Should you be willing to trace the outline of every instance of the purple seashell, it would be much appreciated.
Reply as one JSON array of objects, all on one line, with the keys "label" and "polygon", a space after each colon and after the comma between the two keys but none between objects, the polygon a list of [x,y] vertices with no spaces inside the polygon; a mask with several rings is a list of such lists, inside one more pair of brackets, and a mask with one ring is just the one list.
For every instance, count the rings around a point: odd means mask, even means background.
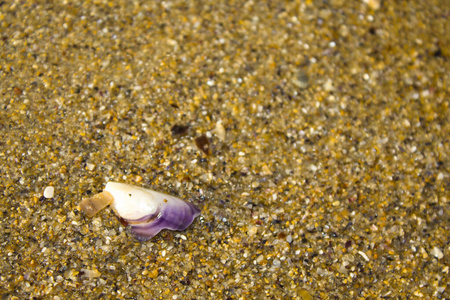
[{"label": "purple seashell", "polygon": [[200,213],[200,210],[191,204],[176,198],[175,200],[171,199],[166,203],[164,203],[156,213],[148,217],[145,217],[146,221],[135,221],[125,220],[131,225],[131,232],[138,240],[143,241],[150,239],[157,234],[163,229],[182,231],[186,229]]},{"label": "purple seashell", "polygon": [[197,207],[176,197],[151,190],[122,183],[108,182],[103,192],[91,198],[83,200],[79,207],[90,217],[109,204],[118,216],[126,222],[131,228],[131,232],[138,240],[143,241],[150,239],[157,234],[163,229],[176,230],[181,231],[186,229],[201,212]]}]

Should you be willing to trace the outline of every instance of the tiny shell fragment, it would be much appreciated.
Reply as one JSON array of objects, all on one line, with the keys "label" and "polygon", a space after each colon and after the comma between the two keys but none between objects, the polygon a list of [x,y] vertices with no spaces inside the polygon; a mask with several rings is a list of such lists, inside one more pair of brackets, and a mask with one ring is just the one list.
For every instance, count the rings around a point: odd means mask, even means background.
[{"label": "tiny shell fragment", "polygon": [[80,204],[80,207],[83,212],[89,217],[91,217],[110,204],[113,200],[113,198],[111,194],[107,192],[103,192],[92,196],[94,197],[84,199]]}]

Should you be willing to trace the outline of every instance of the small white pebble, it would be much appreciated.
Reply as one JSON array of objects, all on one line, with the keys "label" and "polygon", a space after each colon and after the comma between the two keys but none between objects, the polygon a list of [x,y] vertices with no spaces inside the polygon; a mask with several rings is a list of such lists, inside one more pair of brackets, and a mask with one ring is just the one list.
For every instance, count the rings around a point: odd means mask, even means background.
[{"label": "small white pebble", "polygon": [[325,91],[333,91],[334,89],[333,81],[330,79],[326,79],[328,80],[324,83],[323,87]]},{"label": "small white pebble", "polygon": [[444,175],[441,171],[437,176],[436,180],[437,179],[438,180],[442,180],[444,177]]},{"label": "small white pebble", "polygon": [[382,144],[386,144],[389,140],[390,139],[386,137],[381,139],[380,140],[379,138],[378,143]]},{"label": "small white pebble", "polygon": [[438,247],[434,247],[431,251],[431,254],[438,259],[442,259],[444,255],[442,251]]},{"label": "small white pebble", "polygon": [[331,205],[335,206],[339,206],[340,205],[340,201],[338,200],[335,201],[331,203],[333,204]]},{"label": "small white pebble", "polygon": [[53,198],[54,194],[54,187],[52,186],[48,186],[44,189],[43,196],[48,199],[49,199]]},{"label": "small white pebble", "polygon": [[360,251],[357,252],[367,261],[370,261],[369,257],[364,252]]},{"label": "small white pebble", "polygon": [[290,243],[294,240],[293,239],[292,235],[288,235],[286,238],[286,240],[289,244]]},{"label": "small white pebble", "polygon": [[258,230],[259,229],[255,226],[251,226],[253,227],[248,228],[247,233],[249,236],[252,236],[256,234]]},{"label": "small white pebble", "polygon": [[421,92],[421,96],[425,98],[430,96],[430,94],[429,90],[424,90]]},{"label": "small white pebble", "polygon": [[224,141],[226,137],[226,132],[224,126],[223,126],[221,121],[218,121],[216,124],[215,128],[215,132],[219,139],[222,139],[220,140]]},{"label": "small white pebble", "polygon": [[282,266],[281,265],[281,261],[277,259],[274,259],[273,262],[273,266],[278,267]]},{"label": "small white pebble", "polygon": [[424,296],[419,290],[417,290],[412,294],[415,296],[421,298]]},{"label": "small white pebble", "polygon": [[95,167],[95,164],[88,163],[87,162],[86,167],[89,171],[93,171]]},{"label": "small white pebble", "polygon": [[260,186],[258,185],[260,185],[258,181],[254,181],[256,182],[252,182],[251,186],[252,188],[256,188]]},{"label": "small white pebble", "polygon": [[84,269],[80,269],[81,273],[82,271],[82,276],[89,278],[96,278],[101,276],[101,274],[98,270],[94,269],[95,270]]}]

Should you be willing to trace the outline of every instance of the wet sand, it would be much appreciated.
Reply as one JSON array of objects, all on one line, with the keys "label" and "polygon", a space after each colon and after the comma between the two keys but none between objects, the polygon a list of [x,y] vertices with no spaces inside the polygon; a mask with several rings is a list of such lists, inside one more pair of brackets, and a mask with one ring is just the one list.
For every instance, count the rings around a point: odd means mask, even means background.
[{"label": "wet sand", "polygon": [[[3,1],[0,5],[0,209],[0,292],[3,299],[418,299],[443,299],[449,295],[449,168],[449,99],[450,11],[443,1],[330,1],[222,1],[72,1],[35,4],[31,1]],[[164,231],[148,242],[138,242],[108,208],[90,219],[79,210],[79,201],[102,190],[107,181],[124,182],[175,195],[197,205],[203,212],[184,232]]]}]

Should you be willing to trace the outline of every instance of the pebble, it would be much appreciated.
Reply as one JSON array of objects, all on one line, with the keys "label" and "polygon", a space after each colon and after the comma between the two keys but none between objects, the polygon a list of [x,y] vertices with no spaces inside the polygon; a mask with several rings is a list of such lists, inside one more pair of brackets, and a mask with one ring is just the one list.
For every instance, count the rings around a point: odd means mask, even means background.
[{"label": "pebble", "polygon": [[309,83],[309,79],[308,74],[302,71],[299,71],[297,77],[298,78],[294,78],[293,81],[294,84],[301,89],[305,89],[308,87]]},{"label": "pebble", "polygon": [[269,167],[268,166],[264,164],[261,169],[261,174],[264,175],[272,175],[272,173]]},{"label": "pebble", "polygon": [[436,247],[434,247],[431,251],[431,253],[434,257],[438,259],[442,259],[444,255],[440,248]]},{"label": "pebble", "polygon": [[158,269],[154,269],[150,271],[148,275],[149,275],[150,278],[154,279],[158,277]]},{"label": "pebble", "polygon": [[311,300],[313,299],[312,295],[308,291],[304,289],[300,289],[299,294],[302,300]]},{"label": "pebble", "polygon": [[217,121],[215,128],[215,132],[217,136],[220,140],[224,141],[226,137],[226,132],[224,126],[223,126],[221,121],[219,121],[218,123]]},{"label": "pebble", "polygon": [[21,95],[22,94],[22,90],[19,88],[17,87],[16,86],[13,90],[16,95]]},{"label": "pebble", "polygon": [[52,186],[48,186],[44,189],[43,196],[48,199],[49,199],[53,198],[54,194],[54,187]]},{"label": "pebble", "polygon": [[374,10],[378,10],[380,8],[381,2],[380,0],[364,0],[364,1],[368,6],[370,8]]},{"label": "pebble", "polygon": [[93,270],[87,269],[81,269],[80,272],[81,275],[88,278],[96,278],[101,276],[101,274],[98,270],[94,269]]},{"label": "pebble", "polygon": [[358,251],[358,252],[366,261],[370,261],[370,260],[366,253],[362,252],[363,251]]},{"label": "pebble", "polygon": [[199,150],[200,150],[208,156],[211,154],[210,145],[208,138],[207,139],[206,135],[202,135],[199,137],[195,138],[195,143]]},{"label": "pebble", "polygon": [[256,226],[254,226],[250,227],[247,231],[247,233],[249,236],[253,236],[257,233],[258,229]]},{"label": "pebble", "polygon": [[293,239],[292,235],[288,235],[286,238],[286,240],[288,243],[292,243]]},{"label": "pebble", "polygon": [[334,88],[333,81],[330,79],[328,79],[324,84],[323,86],[324,90],[329,92],[334,90]]},{"label": "pebble", "polygon": [[337,201],[333,201],[332,204],[334,206],[339,206],[340,205],[340,201],[336,200]]},{"label": "pebble", "polygon": [[281,265],[281,261],[277,259],[274,259],[273,262],[273,266],[276,267],[280,267]]}]

